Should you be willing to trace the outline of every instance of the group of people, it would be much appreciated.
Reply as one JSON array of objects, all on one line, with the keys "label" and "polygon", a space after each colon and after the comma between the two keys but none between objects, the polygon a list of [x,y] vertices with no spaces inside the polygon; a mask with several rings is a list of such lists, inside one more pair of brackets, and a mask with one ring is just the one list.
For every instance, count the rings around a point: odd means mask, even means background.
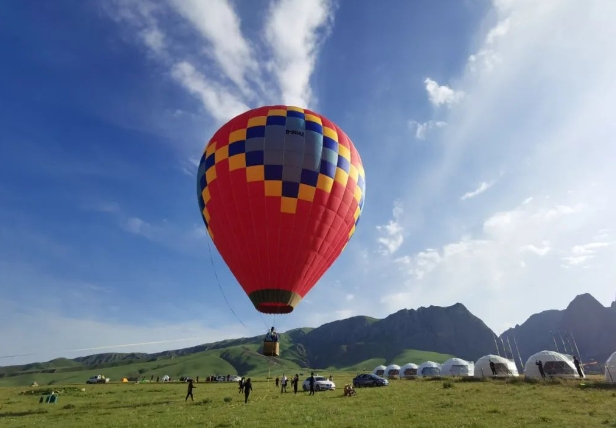
[{"label": "group of people", "polygon": [[[277,388],[280,384],[281,392],[281,393],[285,392],[286,394],[287,390],[288,379],[284,373],[281,378],[276,377],[275,382]],[[298,390],[299,379],[299,375],[295,373],[295,375],[291,380],[291,385],[293,388],[294,393],[296,394]]]},{"label": "group of people", "polygon": [[245,397],[245,403],[247,403],[249,396],[252,391],[252,387],[251,378],[248,378],[242,377],[239,382],[238,394],[239,393],[244,393]]},{"label": "group of people", "polygon": [[271,328],[266,334],[264,341],[269,342],[277,342],[279,341],[279,337],[277,333],[276,331],[275,333],[275,328],[272,326]]},{"label": "group of people", "polygon": [[[252,385],[251,378],[242,377],[239,383],[239,393],[244,393],[245,397],[245,403],[247,403],[249,396],[252,391]],[[187,394],[185,398],[185,402],[190,397],[192,401],[194,401],[193,390],[196,386],[194,384],[192,379],[188,379],[188,383]]]}]

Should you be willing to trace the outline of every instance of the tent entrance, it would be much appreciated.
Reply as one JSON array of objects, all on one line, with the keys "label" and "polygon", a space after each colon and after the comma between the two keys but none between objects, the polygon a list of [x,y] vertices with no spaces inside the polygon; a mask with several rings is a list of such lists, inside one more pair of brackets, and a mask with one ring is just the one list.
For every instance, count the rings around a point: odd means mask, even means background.
[{"label": "tent entrance", "polygon": [[546,376],[575,376],[576,372],[571,365],[564,361],[548,361],[543,364],[543,368]]},{"label": "tent entrance", "polygon": [[421,375],[424,376],[428,377],[431,376],[440,376],[440,369],[435,367],[426,367],[422,369]]},{"label": "tent entrance", "polygon": [[507,375],[511,374],[511,373],[507,365],[502,363],[494,363],[494,367],[496,372],[497,377],[499,375],[504,376],[502,375]]},{"label": "tent entrance", "polygon": [[469,374],[468,366],[464,365],[452,365],[450,369],[450,374],[454,376],[468,376]]}]

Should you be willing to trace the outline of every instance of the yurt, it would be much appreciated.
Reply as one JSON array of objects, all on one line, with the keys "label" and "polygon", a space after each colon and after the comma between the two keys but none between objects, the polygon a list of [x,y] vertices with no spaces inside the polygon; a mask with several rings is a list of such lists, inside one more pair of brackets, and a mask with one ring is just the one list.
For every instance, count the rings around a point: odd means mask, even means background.
[{"label": "yurt", "polygon": [[605,364],[605,376],[606,382],[612,383],[616,383],[616,352],[614,352],[608,359]]},{"label": "yurt", "polygon": [[168,375],[164,375],[162,378],[163,383],[164,382],[168,382],[170,381],[170,377]]},{"label": "yurt", "polygon": [[426,361],[420,365],[417,370],[417,377],[440,377],[440,364],[430,361]]},{"label": "yurt", "polygon": [[473,377],[474,372],[474,362],[470,362],[459,358],[452,358],[443,363],[440,370],[441,376]]},{"label": "yurt", "polygon": [[413,379],[417,377],[417,373],[418,367],[417,365],[412,363],[408,363],[408,364],[403,365],[400,370],[400,378],[409,379]]},{"label": "yurt", "polygon": [[385,372],[387,369],[387,367],[383,365],[379,365],[373,370],[373,374],[383,377]]},{"label": "yurt", "polygon": [[[517,367],[514,361],[497,355],[490,354],[482,357],[475,363],[474,370],[474,377],[478,378],[489,377],[519,377]],[[493,375],[490,365],[490,361],[494,363],[495,375]]]},{"label": "yurt", "polygon": [[391,364],[386,368],[385,373],[385,377],[389,379],[399,379],[400,375],[400,366],[393,364]]},{"label": "yurt", "polygon": [[542,379],[537,363],[541,360],[546,378],[554,377],[569,378],[580,378],[573,363],[573,359],[570,355],[562,354],[558,352],[543,350],[529,357],[525,365],[524,372],[525,377],[529,378]]}]

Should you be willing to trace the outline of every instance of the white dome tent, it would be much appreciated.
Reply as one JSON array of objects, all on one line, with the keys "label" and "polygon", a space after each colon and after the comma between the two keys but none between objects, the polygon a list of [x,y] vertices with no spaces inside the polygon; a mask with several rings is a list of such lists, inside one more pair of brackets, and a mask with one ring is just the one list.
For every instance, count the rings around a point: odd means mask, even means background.
[{"label": "white dome tent", "polygon": [[390,364],[386,369],[385,373],[385,377],[389,379],[398,379],[400,376],[400,366],[399,366],[395,364]]},{"label": "white dome tent", "polygon": [[470,362],[459,358],[451,358],[444,363],[441,367],[441,376],[449,376],[468,377],[472,377],[474,373],[474,362]]},{"label": "white dome tent", "polygon": [[426,361],[419,366],[417,370],[417,377],[440,377],[440,365],[432,361]]},{"label": "white dome tent", "polygon": [[373,374],[377,375],[382,377],[387,369],[387,367],[383,365],[379,365],[373,370]]},{"label": "white dome tent", "polygon": [[417,377],[417,373],[418,367],[417,365],[412,363],[408,363],[408,364],[403,365],[400,370],[400,378],[411,379],[413,379]]},{"label": "white dome tent", "polygon": [[605,364],[605,378],[606,382],[616,384],[616,352],[614,352],[608,359]]},{"label": "white dome tent", "polygon": [[575,367],[571,356],[557,352],[544,350],[530,356],[525,364],[524,373],[526,378],[542,379],[537,363],[538,361],[542,362],[544,371],[546,378],[554,377],[567,378],[580,378]]},{"label": "white dome tent", "polygon": [[[482,357],[475,363],[474,372],[474,377],[478,378],[487,377],[519,377],[517,367],[514,361],[497,355],[490,354]],[[496,375],[493,375],[490,366],[490,362],[491,360],[494,364]]]}]

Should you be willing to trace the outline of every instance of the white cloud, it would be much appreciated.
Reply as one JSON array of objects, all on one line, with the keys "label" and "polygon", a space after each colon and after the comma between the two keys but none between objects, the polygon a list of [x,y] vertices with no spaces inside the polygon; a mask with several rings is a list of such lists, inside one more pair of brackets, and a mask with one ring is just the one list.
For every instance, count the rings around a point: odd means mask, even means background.
[{"label": "white cloud", "polygon": [[415,277],[415,279],[420,280],[424,278],[424,276],[432,271],[440,264],[443,259],[437,250],[429,248],[420,252],[413,256],[404,256],[397,259],[396,261],[404,266],[404,269],[411,275]]},{"label": "white cloud", "polygon": [[486,45],[493,45],[496,40],[506,35],[509,30],[510,20],[509,18],[505,18],[505,19],[501,21],[494,27],[489,31],[486,37],[485,42]]},{"label": "white cloud", "polygon": [[551,249],[549,241],[543,241],[540,247],[536,246],[533,244],[529,244],[522,247],[522,250],[531,252],[539,256],[544,256],[549,253]]},{"label": "white cloud", "polygon": [[467,192],[459,198],[461,199],[459,200],[465,200],[473,198],[479,195],[489,189],[495,183],[491,182],[489,183],[485,182],[481,182],[477,188],[471,191]]},{"label": "white cloud", "polygon": [[423,140],[425,139],[427,132],[433,129],[438,128],[442,128],[446,126],[446,122],[442,121],[437,121],[431,120],[422,123],[412,120],[408,123],[410,127],[415,129],[415,135],[416,139]]},{"label": "white cloud", "polygon": [[387,255],[394,254],[402,244],[404,239],[404,230],[400,222],[401,217],[403,213],[403,208],[400,202],[396,200],[392,213],[394,217],[385,224],[376,226],[376,230],[381,233],[377,240],[381,247],[381,253]]},{"label": "white cloud", "polygon": [[[608,248],[607,242],[599,242],[570,247],[578,235],[562,235],[567,225],[579,221],[591,207],[581,210],[558,208],[546,202],[544,206],[521,204],[512,210],[496,213],[486,219],[480,232],[473,235],[466,235],[437,249],[431,248],[397,258],[396,262],[406,281],[403,287],[392,285],[389,293],[381,296],[381,302],[389,312],[402,308],[422,304],[452,304],[459,301],[465,304],[471,311],[487,320],[500,318],[500,311],[515,318],[519,311],[518,303],[533,297],[541,298],[533,306],[536,311],[554,307],[554,301],[549,298],[562,287],[567,291],[564,296],[558,295],[556,300],[560,302],[569,300],[579,293],[566,284],[576,287],[578,279],[560,266],[561,254],[570,253],[580,257],[593,257],[598,250]],[[599,271],[586,275],[604,282]],[[613,255],[603,254],[602,262],[609,261]],[[602,287],[600,283],[595,285],[595,290]],[[508,301],[512,308],[506,309]]]},{"label": "white cloud", "polygon": [[129,233],[140,236],[154,242],[179,252],[192,252],[197,246],[201,247],[204,239],[207,233],[202,225],[194,225],[184,228],[168,222],[164,219],[154,224],[147,222],[140,218],[136,217],[125,218],[121,215],[118,217],[122,228]]},{"label": "white cloud", "polygon": [[202,73],[198,72],[192,64],[184,61],[174,65],[172,72],[172,76],[186,88],[191,93],[199,97],[210,114],[218,121],[223,122],[239,114],[248,109],[248,106],[238,98],[233,95],[221,85],[207,79]]},{"label": "white cloud", "polygon": [[280,88],[282,103],[300,106],[311,106],[313,99],[313,95],[310,85],[310,77],[314,69],[318,52],[333,24],[333,8],[329,0],[317,0],[308,2],[301,0],[274,0],[270,5],[268,14],[269,18],[265,26],[265,37],[273,54],[273,58],[269,68],[276,78]]},{"label": "white cloud", "polygon": [[502,38],[509,32],[511,20],[507,17],[497,23],[486,35],[483,47],[476,53],[469,56],[468,61],[468,65],[471,72],[477,72],[488,73],[492,71],[494,67],[501,62],[501,57],[495,46],[501,38]]},{"label": "white cloud", "polygon": [[[293,104],[302,107],[311,107],[316,101],[309,81],[315,67],[320,49],[332,28],[335,8],[329,0],[309,2],[294,0],[272,0],[263,25],[264,38],[261,44],[258,39],[250,40],[242,33],[242,21],[230,0],[215,0],[204,2],[197,0],[171,0],[161,3],[152,4],[144,0],[117,0],[103,6],[113,19],[135,31],[138,39],[155,54],[159,61],[169,68],[171,76],[189,92],[200,100],[208,113],[219,124],[250,108],[269,102]],[[198,35],[196,46],[187,48],[185,41],[175,41],[184,28],[192,29],[188,36]],[[163,25],[174,12],[188,25],[184,27]],[[279,95],[270,88],[273,80],[278,86]],[[203,61],[200,54],[204,52],[212,61]]]},{"label": "white cloud", "polygon": [[247,80],[247,76],[259,73],[259,67],[255,55],[255,50],[245,38],[242,33],[240,26],[241,22],[231,2],[226,0],[209,0],[205,2],[198,0],[170,0],[173,7],[198,31],[211,47],[211,55],[219,65],[224,75],[234,83],[244,94],[251,94]]},{"label": "white cloud", "polygon": [[450,106],[457,103],[465,96],[463,91],[454,90],[445,85],[440,85],[435,81],[430,78],[426,78],[424,82],[430,102],[435,106],[439,106],[444,104]]},{"label": "white cloud", "polygon": [[576,245],[572,247],[570,251],[568,256],[562,258],[566,261],[569,266],[576,266],[581,265],[586,262],[594,258],[599,250],[610,246],[610,242],[592,242],[587,244],[581,245]]},{"label": "white cloud", "polygon": [[143,43],[154,53],[159,55],[163,54],[166,46],[166,36],[160,28],[156,15],[161,13],[161,4],[156,3],[144,0],[110,0],[110,1],[99,4],[111,18],[118,23],[126,23],[134,29],[139,40]]},{"label": "white cloud", "polygon": [[141,35],[146,45],[155,52],[158,53],[162,52],[165,46],[165,39],[164,35],[161,31],[156,28],[150,28],[142,31]]}]

